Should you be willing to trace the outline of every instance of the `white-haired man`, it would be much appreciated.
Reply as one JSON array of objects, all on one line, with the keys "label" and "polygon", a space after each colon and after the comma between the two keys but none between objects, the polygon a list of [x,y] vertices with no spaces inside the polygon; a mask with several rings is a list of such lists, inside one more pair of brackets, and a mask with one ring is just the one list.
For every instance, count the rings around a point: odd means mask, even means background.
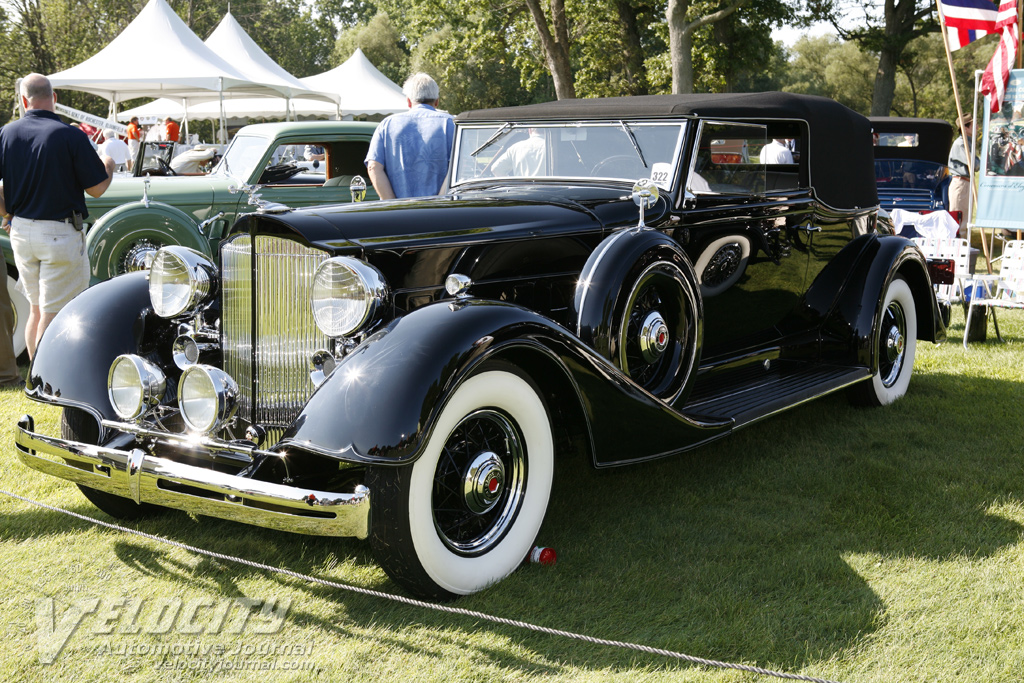
[{"label": "white-haired man", "polygon": [[365,162],[372,183],[380,199],[387,199],[436,195],[444,182],[454,140],[454,122],[450,114],[436,110],[439,100],[439,87],[432,77],[422,72],[410,77],[402,87],[410,110],[386,118],[375,130]]},{"label": "white-haired man", "polygon": [[26,329],[27,350],[31,358],[43,332],[62,307],[89,285],[89,266],[82,221],[88,215],[83,192],[95,198],[101,196],[110,184],[115,162],[108,156],[99,157],[81,131],[61,121],[54,111],[56,96],[48,79],[41,74],[31,74],[22,79],[20,95],[26,111],[25,116],[0,128],[0,178],[3,182],[0,204],[3,228],[10,233],[15,262],[30,305]]},{"label": "white-haired man", "polygon": [[117,137],[116,132],[112,129],[106,128],[103,132],[104,142],[98,147],[97,152],[101,157],[105,155],[110,157],[114,162],[117,167],[126,168],[130,157],[130,151],[127,143]]}]

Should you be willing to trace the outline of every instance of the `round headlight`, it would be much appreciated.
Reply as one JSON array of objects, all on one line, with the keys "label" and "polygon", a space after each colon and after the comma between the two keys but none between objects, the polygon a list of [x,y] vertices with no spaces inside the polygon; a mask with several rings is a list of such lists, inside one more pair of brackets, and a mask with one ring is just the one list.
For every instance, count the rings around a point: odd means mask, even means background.
[{"label": "round headlight", "polygon": [[128,420],[137,418],[150,408],[159,404],[163,398],[166,388],[166,377],[158,367],[137,356],[126,354],[117,357],[112,364],[108,374],[108,396],[115,411],[120,418]]},{"label": "round headlight", "polygon": [[161,317],[169,318],[189,312],[202,303],[212,294],[217,271],[216,265],[205,255],[195,250],[179,246],[168,246],[157,251],[149,274],[149,289],[151,302],[154,310]]},{"label": "round headlight", "polygon": [[216,368],[204,365],[191,365],[182,374],[178,389],[178,401],[182,416],[188,427],[193,431],[207,433],[216,431],[234,416],[239,392],[237,384],[228,374]]},{"label": "round headlight", "polygon": [[314,319],[320,330],[330,337],[348,336],[377,321],[389,298],[389,289],[381,273],[364,262],[349,257],[334,257],[322,263],[315,274],[312,289],[311,300]]}]

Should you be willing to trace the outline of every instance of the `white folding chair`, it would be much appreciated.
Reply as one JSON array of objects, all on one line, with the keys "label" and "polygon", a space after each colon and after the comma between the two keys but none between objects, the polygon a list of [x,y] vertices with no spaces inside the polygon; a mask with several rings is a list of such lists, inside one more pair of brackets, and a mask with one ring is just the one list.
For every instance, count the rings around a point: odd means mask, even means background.
[{"label": "white folding chair", "polygon": [[[971,278],[971,295],[967,309],[966,329],[970,329],[971,318],[976,307],[986,307],[1016,309],[1024,309],[1024,241],[1020,240],[1006,241],[1003,253],[999,260],[1000,264],[999,273],[991,275],[976,275]],[[967,335],[965,334],[963,346],[967,347]],[[997,337],[1002,341],[997,328],[996,329]]]},{"label": "white folding chair", "polygon": [[962,301],[964,282],[970,279],[969,265],[970,249],[968,241],[962,238],[947,238],[919,237],[913,239],[926,258],[950,260],[954,261],[954,283],[946,285],[938,284],[934,285],[937,300],[948,305]]}]

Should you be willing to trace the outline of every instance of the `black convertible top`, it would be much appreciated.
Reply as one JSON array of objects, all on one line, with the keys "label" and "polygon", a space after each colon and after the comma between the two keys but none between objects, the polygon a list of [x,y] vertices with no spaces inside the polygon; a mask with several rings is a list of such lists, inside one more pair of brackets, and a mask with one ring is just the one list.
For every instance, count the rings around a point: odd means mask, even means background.
[{"label": "black convertible top", "polygon": [[818,197],[831,207],[847,209],[874,206],[878,203],[873,165],[871,126],[867,118],[828,98],[780,92],[710,94],[658,95],[612,98],[572,99],[514,107],[467,111],[455,117],[460,122],[643,118],[685,116],[763,121],[778,120],[798,120],[807,122],[809,139],[808,152],[812,184]]},{"label": "black convertible top", "polygon": [[874,134],[894,133],[899,134],[913,133],[918,135],[917,147],[882,146],[874,148],[875,157],[879,159],[915,159],[929,161],[945,165],[948,160],[948,156],[954,137],[954,127],[945,120],[897,117],[869,117]]}]

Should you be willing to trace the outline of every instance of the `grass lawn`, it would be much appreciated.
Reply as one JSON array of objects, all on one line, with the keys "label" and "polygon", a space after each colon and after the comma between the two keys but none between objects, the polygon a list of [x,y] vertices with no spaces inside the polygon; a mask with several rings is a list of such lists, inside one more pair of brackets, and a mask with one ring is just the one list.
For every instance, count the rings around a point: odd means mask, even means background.
[{"label": "grass lawn", "polygon": [[[526,567],[493,588],[455,603],[459,607],[606,638],[847,682],[1020,681],[1024,675],[1024,428],[1024,314],[1000,313],[1006,345],[991,341],[962,349],[963,315],[955,310],[947,343],[920,345],[909,395],[888,409],[853,409],[841,394],[807,404],[683,457],[603,473],[569,464],[560,468],[540,542],[559,551],[556,567]],[[0,630],[0,681],[341,681],[772,681],[750,673],[707,669],[652,655],[588,644],[363,596],[201,556],[0,496]],[[362,542],[296,536],[171,512],[135,524],[139,529],[184,543],[358,586],[397,593]],[[55,428],[58,411],[0,391],[0,489],[109,521],[69,483],[35,474],[15,460],[11,431],[18,416],[30,411],[41,428]]]}]

